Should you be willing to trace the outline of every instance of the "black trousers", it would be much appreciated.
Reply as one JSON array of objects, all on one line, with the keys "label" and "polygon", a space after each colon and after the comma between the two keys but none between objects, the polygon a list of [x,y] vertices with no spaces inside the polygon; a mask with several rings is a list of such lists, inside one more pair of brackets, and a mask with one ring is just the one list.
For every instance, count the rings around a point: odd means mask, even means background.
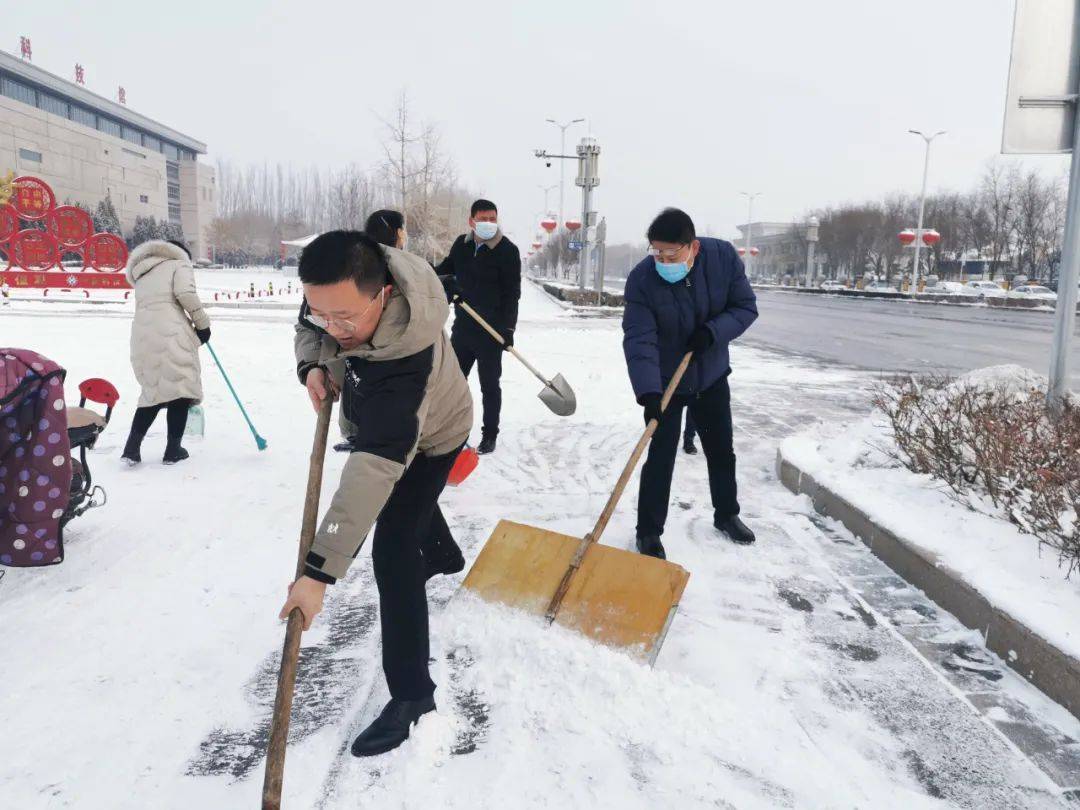
[{"label": "black trousers", "polygon": [[736,459],[733,448],[733,432],[729,386],[726,376],[704,392],[692,397],[675,397],[665,412],[651,441],[642,471],[639,493],[637,533],[639,537],[663,535],[669,506],[671,482],[678,446],[683,409],[688,408],[698,432],[707,463],[714,517],[721,520],[739,513],[736,480]]},{"label": "black trousers", "polygon": [[494,437],[498,435],[502,400],[500,382],[504,349],[488,333],[475,331],[471,329],[456,329],[452,332],[451,341],[462,371],[467,379],[475,363],[477,365],[482,396],[483,413],[482,430],[484,436]]},{"label": "black trousers", "polygon": [[167,433],[169,438],[178,438],[183,435],[187,421],[189,408],[192,400],[184,398],[179,398],[166,403],[161,403],[151,406],[145,406],[137,408],[132,422],[131,433],[140,436],[145,436],[161,409],[166,409]]},{"label": "black trousers", "polygon": [[684,443],[692,443],[696,434],[696,429],[692,413],[689,410],[686,415],[683,437]]},{"label": "black trousers", "polygon": [[383,668],[391,696],[400,700],[416,700],[432,695],[436,687],[428,671],[429,645],[425,568],[421,549],[429,543],[439,546],[454,542],[437,502],[460,448],[448,454],[434,458],[417,454],[395,486],[376,523],[372,552],[376,582],[379,593]]}]

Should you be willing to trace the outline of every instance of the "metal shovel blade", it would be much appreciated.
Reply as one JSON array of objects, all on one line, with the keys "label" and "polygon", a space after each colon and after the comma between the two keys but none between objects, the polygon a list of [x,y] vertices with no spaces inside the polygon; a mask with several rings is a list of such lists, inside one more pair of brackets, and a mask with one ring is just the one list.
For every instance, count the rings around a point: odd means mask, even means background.
[{"label": "metal shovel blade", "polygon": [[560,416],[569,416],[576,412],[576,399],[575,394],[561,374],[557,374],[537,395],[551,411]]}]

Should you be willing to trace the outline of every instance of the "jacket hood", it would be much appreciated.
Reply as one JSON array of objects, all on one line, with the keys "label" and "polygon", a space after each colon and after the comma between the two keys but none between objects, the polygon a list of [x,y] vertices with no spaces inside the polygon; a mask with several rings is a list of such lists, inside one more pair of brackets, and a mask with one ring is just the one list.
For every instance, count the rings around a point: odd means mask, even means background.
[{"label": "jacket hood", "polygon": [[442,332],[449,314],[445,291],[435,272],[426,261],[416,255],[386,246],[385,251],[394,285],[389,302],[370,342],[339,353],[339,357],[359,357],[375,361],[392,360],[410,356],[434,344]]},{"label": "jacket hood", "polygon": [[134,249],[129,256],[125,274],[128,280],[132,284],[155,267],[165,261],[176,260],[186,262],[190,261],[188,255],[180,248],[165,241],[159,240],[151,240],[141,244]]}]

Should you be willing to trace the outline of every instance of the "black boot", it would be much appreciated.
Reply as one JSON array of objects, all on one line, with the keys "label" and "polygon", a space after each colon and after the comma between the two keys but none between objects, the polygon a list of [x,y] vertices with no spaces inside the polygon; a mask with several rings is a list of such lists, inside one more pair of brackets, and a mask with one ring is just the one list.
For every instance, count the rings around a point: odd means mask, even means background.
[{"label": "black boot", "polygon": [[163,458],[164,464],[174,464],[189,458],[188,451],[181,446],[181,436],[168,438],[165,452]]},{"label": "black boot", "polygon": [[354,756],[361,757],[378,755],[392,750],[400,745],[409,737],[412,724],[418,721],[422,715],[434,711],[436,707],[433,695],[419,700],[407,701],[391,699],[379,715],[352,743],[351,752]]},{"label": "black boot", "polygon": [[688,454],[693,455],[697,454],[697,449],[692,438],[684,440],[684,446],[683,444],[684,453]]},{"label": "black boot", "polygon": [[[429,580],[433,577],[440,574],[447,575],[460,572],[465,567],[465,560],[459,547],[454,543],[446,543],[424,552],[425,580]],[[453,546],[450,548],[444,548],[444,546]]]},{"label": "black boot", "polygon": [[134,466],[141,463],[141,445],[144,435],[142,435],[131,432],[126,442],[121,458],[129,463],[129,466]]},{"label": "black boot", "polygon": [[496,448],[496,437],[493,435],[484,435],[477,448],[477,454],[482,455],[492,453]]},{"label": "black boot", "polygon": [[754,532],[742,522],[738,515],[734,515],[724,519],[715,519],[714,524],[715,528],[724,533],[735,543],[745,545],[753,544],[756,539]]},{"label": "black boot", "polygon": [[655,557],[659,559],[666,559],[665,551],[660,539],[658,536],[636,537],[636,545],[638,552],[644,555]]}]

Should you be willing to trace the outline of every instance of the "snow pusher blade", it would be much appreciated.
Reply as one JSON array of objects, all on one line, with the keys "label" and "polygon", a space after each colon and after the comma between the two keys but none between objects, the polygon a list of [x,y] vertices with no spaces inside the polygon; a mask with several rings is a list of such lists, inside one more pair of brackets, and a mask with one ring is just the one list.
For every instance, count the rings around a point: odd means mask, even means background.
[{"label": "snow pusher blade", "polygon": [[[593,531],[579,538],[504,520],[498,524],[467,575],[462,587],[484,600],[545,617],[549,621],[577,631],[600,644],[623,649],[635,657],[652,663],[658,654],[687,583],[690,573],[674,563],[599,544],[600,538],[636,466],[659,424],[657,419],[650,421],[627,463]],[[668,385],[661,403],[661,413],[665,410],[693,356],[687,352]]]}]

